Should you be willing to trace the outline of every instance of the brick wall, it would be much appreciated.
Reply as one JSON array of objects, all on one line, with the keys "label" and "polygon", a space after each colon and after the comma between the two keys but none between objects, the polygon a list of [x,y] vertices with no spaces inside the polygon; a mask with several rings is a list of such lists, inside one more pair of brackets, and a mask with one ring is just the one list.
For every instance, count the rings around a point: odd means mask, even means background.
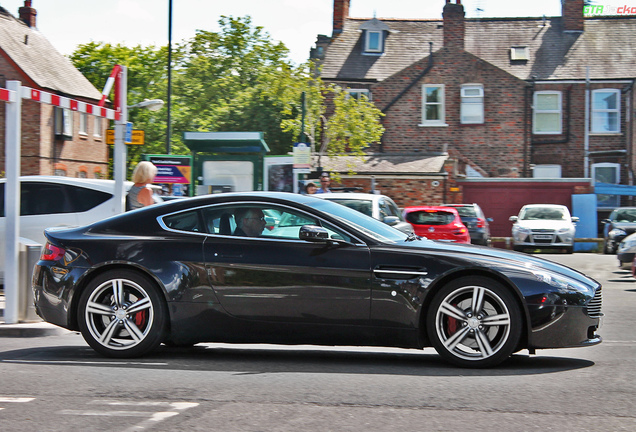
[{"label": "brick wall", "polygon": [[[490,176],[501,177],[520,177],[526,168],[524,164],[527,140],[526,83],[462,50],[445,47],[433,54],[434,58],[434,67],[423,77],[387,111],[383,122],[386,129],[383,139],[383,151],[388,152],[439,152],[452,150],[477,164]],[[422,84],[443,84],[445,89],[445,118],[447,126],[426,127],[420,126],[422,122]],[[385,106],[426,68],[429,59],[425,59],[373,87],[374,102],[381,108]],[[470,125],[460,123],[460,97],[461,85],[466,83],[484,84],[485,123]]]},{"label": "brick wall", "polygon": [[[72,141],[63,141],[54,137],[54,110],[53,106],[22,99],[21,133],[21,175],[54,175],[55,165],[61,163],[67,167],[66,176],[77,177],[81,170],[86,170],[88,177],[95,177],[95,171],[101,171],[104,179],[108,174],[108,147],[105,142],[105,137],[93,137],[94,125],[93,117],[89,115],[88,128],[88,134],[84,136],[79,136],[79,113],[74,113],[74,132]],[[4,59],[0,57],[0,87],[6,88],[6,80],[20,80],[24,86],[36,88],[34,83],[27,81]],[[0,174],[5,173],[5,103],[0,101]],[[108,120],[101,120],[102,126],[102,135],[104,135],[108,125]],[[97,102],[93,100],[83,100],[93,104]]]}]

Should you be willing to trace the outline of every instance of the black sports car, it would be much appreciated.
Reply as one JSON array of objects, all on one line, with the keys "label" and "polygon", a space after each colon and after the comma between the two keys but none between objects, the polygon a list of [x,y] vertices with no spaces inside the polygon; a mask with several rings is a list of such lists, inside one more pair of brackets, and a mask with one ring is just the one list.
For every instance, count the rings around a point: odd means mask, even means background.
[{"label": "black sports car", "polygon": [[601,320],[601,285],[571,268],[524,254],[476,246],[433,242],[406,234],[361,213],[330,201],[297,194],[253,192],[211,195],[149,206],[76,229],[48,229],[45,234],[48,240],[34,273],[33,284],[37,313],[48,322],[78,331],[97,352],[112,357],[143,356],[160,344],[187,345],[204,342],[356,345],[419,348],[432,346],[447,360],[459,366],[486,367],[497,365],[521,349],[591,346],[602,341],[596,333]]}]

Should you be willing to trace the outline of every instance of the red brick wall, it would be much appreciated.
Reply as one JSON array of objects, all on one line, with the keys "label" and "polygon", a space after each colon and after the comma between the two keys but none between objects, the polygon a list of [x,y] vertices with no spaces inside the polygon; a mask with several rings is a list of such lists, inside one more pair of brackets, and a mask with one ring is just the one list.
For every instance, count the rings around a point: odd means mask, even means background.
[{"label": "red brick wall", "polygon": [[[22,99],[21,131],[21,175],[54,175],[55,164],[62,163],[67,167],[66,176],[77,177],[81,166],[88,171],[88,177],[94,177],[95,170],[100,170],[105,178],[108,174],[108,147],[105,142],[105,137],[99,138],[93,136],[94,126],[93,116],[89,116],[88,125],[88,135],[79,137],[79,113],[74,113],[74,132],[72,141],[64,141],[54,138],[54,110],[52,106]],[[6,80],[20,80],[23,86],[34,86],[34,84],[25,80],[4,58],[0,57],[0,75],[5,79],[0,79],[0,87],[6,88]],[[0,174],[5,173],[5,104],[0,101]],[[102,120],[102,135],[104,135],[108,125],[108,120]],[[84,100],[85,102],[97,103],[93,100]]]},{"label": "red brick wall", "polygon": [[[525,82],[516,78],[464,51],[451,48],[443,48],[434,54],[434,67],[423,77],[386,112],[383,123],[386,129],[383,139],[383,151],[388,152],[438,152],[453,150],[477,164],[486,171],[489,176],[502,177],[517,177],[522,176],[527,145],[527,123]],[[446,127],[420,127],[422,116],[422,84],[445,84],[445,105]],[[476,125],[460,124],[460,86],[467,83],[484,84],[485,123]],[[425,59],[373,87],[373,98],[378,107],[383,108],[426,68],[429,59]]]}]

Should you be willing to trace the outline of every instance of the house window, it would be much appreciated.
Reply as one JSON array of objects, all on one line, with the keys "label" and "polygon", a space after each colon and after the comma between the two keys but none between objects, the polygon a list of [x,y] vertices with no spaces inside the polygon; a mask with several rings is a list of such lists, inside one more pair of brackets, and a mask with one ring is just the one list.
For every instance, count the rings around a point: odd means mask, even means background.
[{"label": "house window", "polygon": [[380,53],[383,51],[383,47],[382,32],[380,31],[373,31],[367,30],[365,37],[365,52]]},{"label": "house window", "polygon": [[461,86],[461,100],[460,115],[462,124],[477,124],[484,123],[484,96],[483,85],[477,84],[467,84]]},{"label": "house window", "polygon": [[596,133],[620,133],[620,91],[617,89],[601,89],[592,91],[592,109],[591,132]]},{"label": "house window", "polygon": [[513,61],[525,60],[529,60],[529,56],[528,47],[526,46],[513,46],[510,50],[510,59]]},{"label": "house window", "polygon": [[357,100],[361,100],[363,95],[364,96],[365,96],[367,100],[371,100],[371,95],[369,90],[367,89],[346,89],[348,96],[353,98]]},{"label": "house window", "polygon": [[102,135],[102,118],[94,116],[94,134],[92,134],[96,137],[101,137]]},{"label": "house window", "polygon": [[88,114],[86,113],[80,113],[79,116],[79,134],[83,135],[87,135],[88,133]]},{"label": "house window", "polygon": [[[614,163],[597,163],[592,165],[592,177],[596,183],[597,182],[612,184],[620,184],[620,164]],[[620,195],[609,195],[597,194],[597,207],[606,208],[614,208],[620,205]]]},{"label": "house window", "polygon": [[77,177],[80,178],[87,178],[88,176],[88,171],[87,167],[83,166],[80,166],[77,173]]},{"label": "house window", "polygon": [[533,134],[562,134],[562,97],[561,92],[555,91],[539,91],[534,93],[533,116]]},{"label": "house window", "polygon": [[445,126],[445,108],[444,85],[422,85],[422,122],[421,126]]},{"label": "house window", "polygon": [[73,140],[73,111],[68,109],[59,107],[55,107],[54,113],[55,127],[55,133],[56,137],[65,140]]}]

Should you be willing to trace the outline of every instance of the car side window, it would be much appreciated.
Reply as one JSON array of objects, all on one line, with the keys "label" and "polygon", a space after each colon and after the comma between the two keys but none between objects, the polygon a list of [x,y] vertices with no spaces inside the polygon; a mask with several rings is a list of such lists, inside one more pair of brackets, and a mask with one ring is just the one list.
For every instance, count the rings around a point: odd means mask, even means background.
[{"label": "car side window", "polygon": [[21,201],[20,205],[21,209],[20,214],[25,216],[30,215],[52,214],[69,213],[73,211],[66,189],[64,185],[40,182],[23,182],[21,185]]},{"label": "car side window", "polygon": [[188,211],[171,215],[164,217],[163,221],[167,227],[175,230],[193,232],[203,232],[201,220],[198,210]]},{"label": "car side window", "polygon": [[[237,235],[238,221],[247,208],[263,214],[263,220],[255,221],[250,221],[251,224],[256,223],[260,230],[261,223],[263,228],[259,234],[253,235],[248,233],[247,237],[256,237],[298,240],[301,227],[305,225],[314,225],[321,226],[327,230],[330,238],[351,241],[351,237],[335,227],[325,224],[315,217],[290,208],[271,204],[263,204],[246,206],[244,203],[235,205],[217,206],[203,209],[202,213],[204,222],[210,234],[229,235]],[[243,232],[240,236],[246,236]]]},{"label": "car side window", "polygon": [[109,193],[82,187],[67,186],[71,198],[70,203],[72,207],[72,212],[85,212],[103,203],[112,197],[113,195]]}]

